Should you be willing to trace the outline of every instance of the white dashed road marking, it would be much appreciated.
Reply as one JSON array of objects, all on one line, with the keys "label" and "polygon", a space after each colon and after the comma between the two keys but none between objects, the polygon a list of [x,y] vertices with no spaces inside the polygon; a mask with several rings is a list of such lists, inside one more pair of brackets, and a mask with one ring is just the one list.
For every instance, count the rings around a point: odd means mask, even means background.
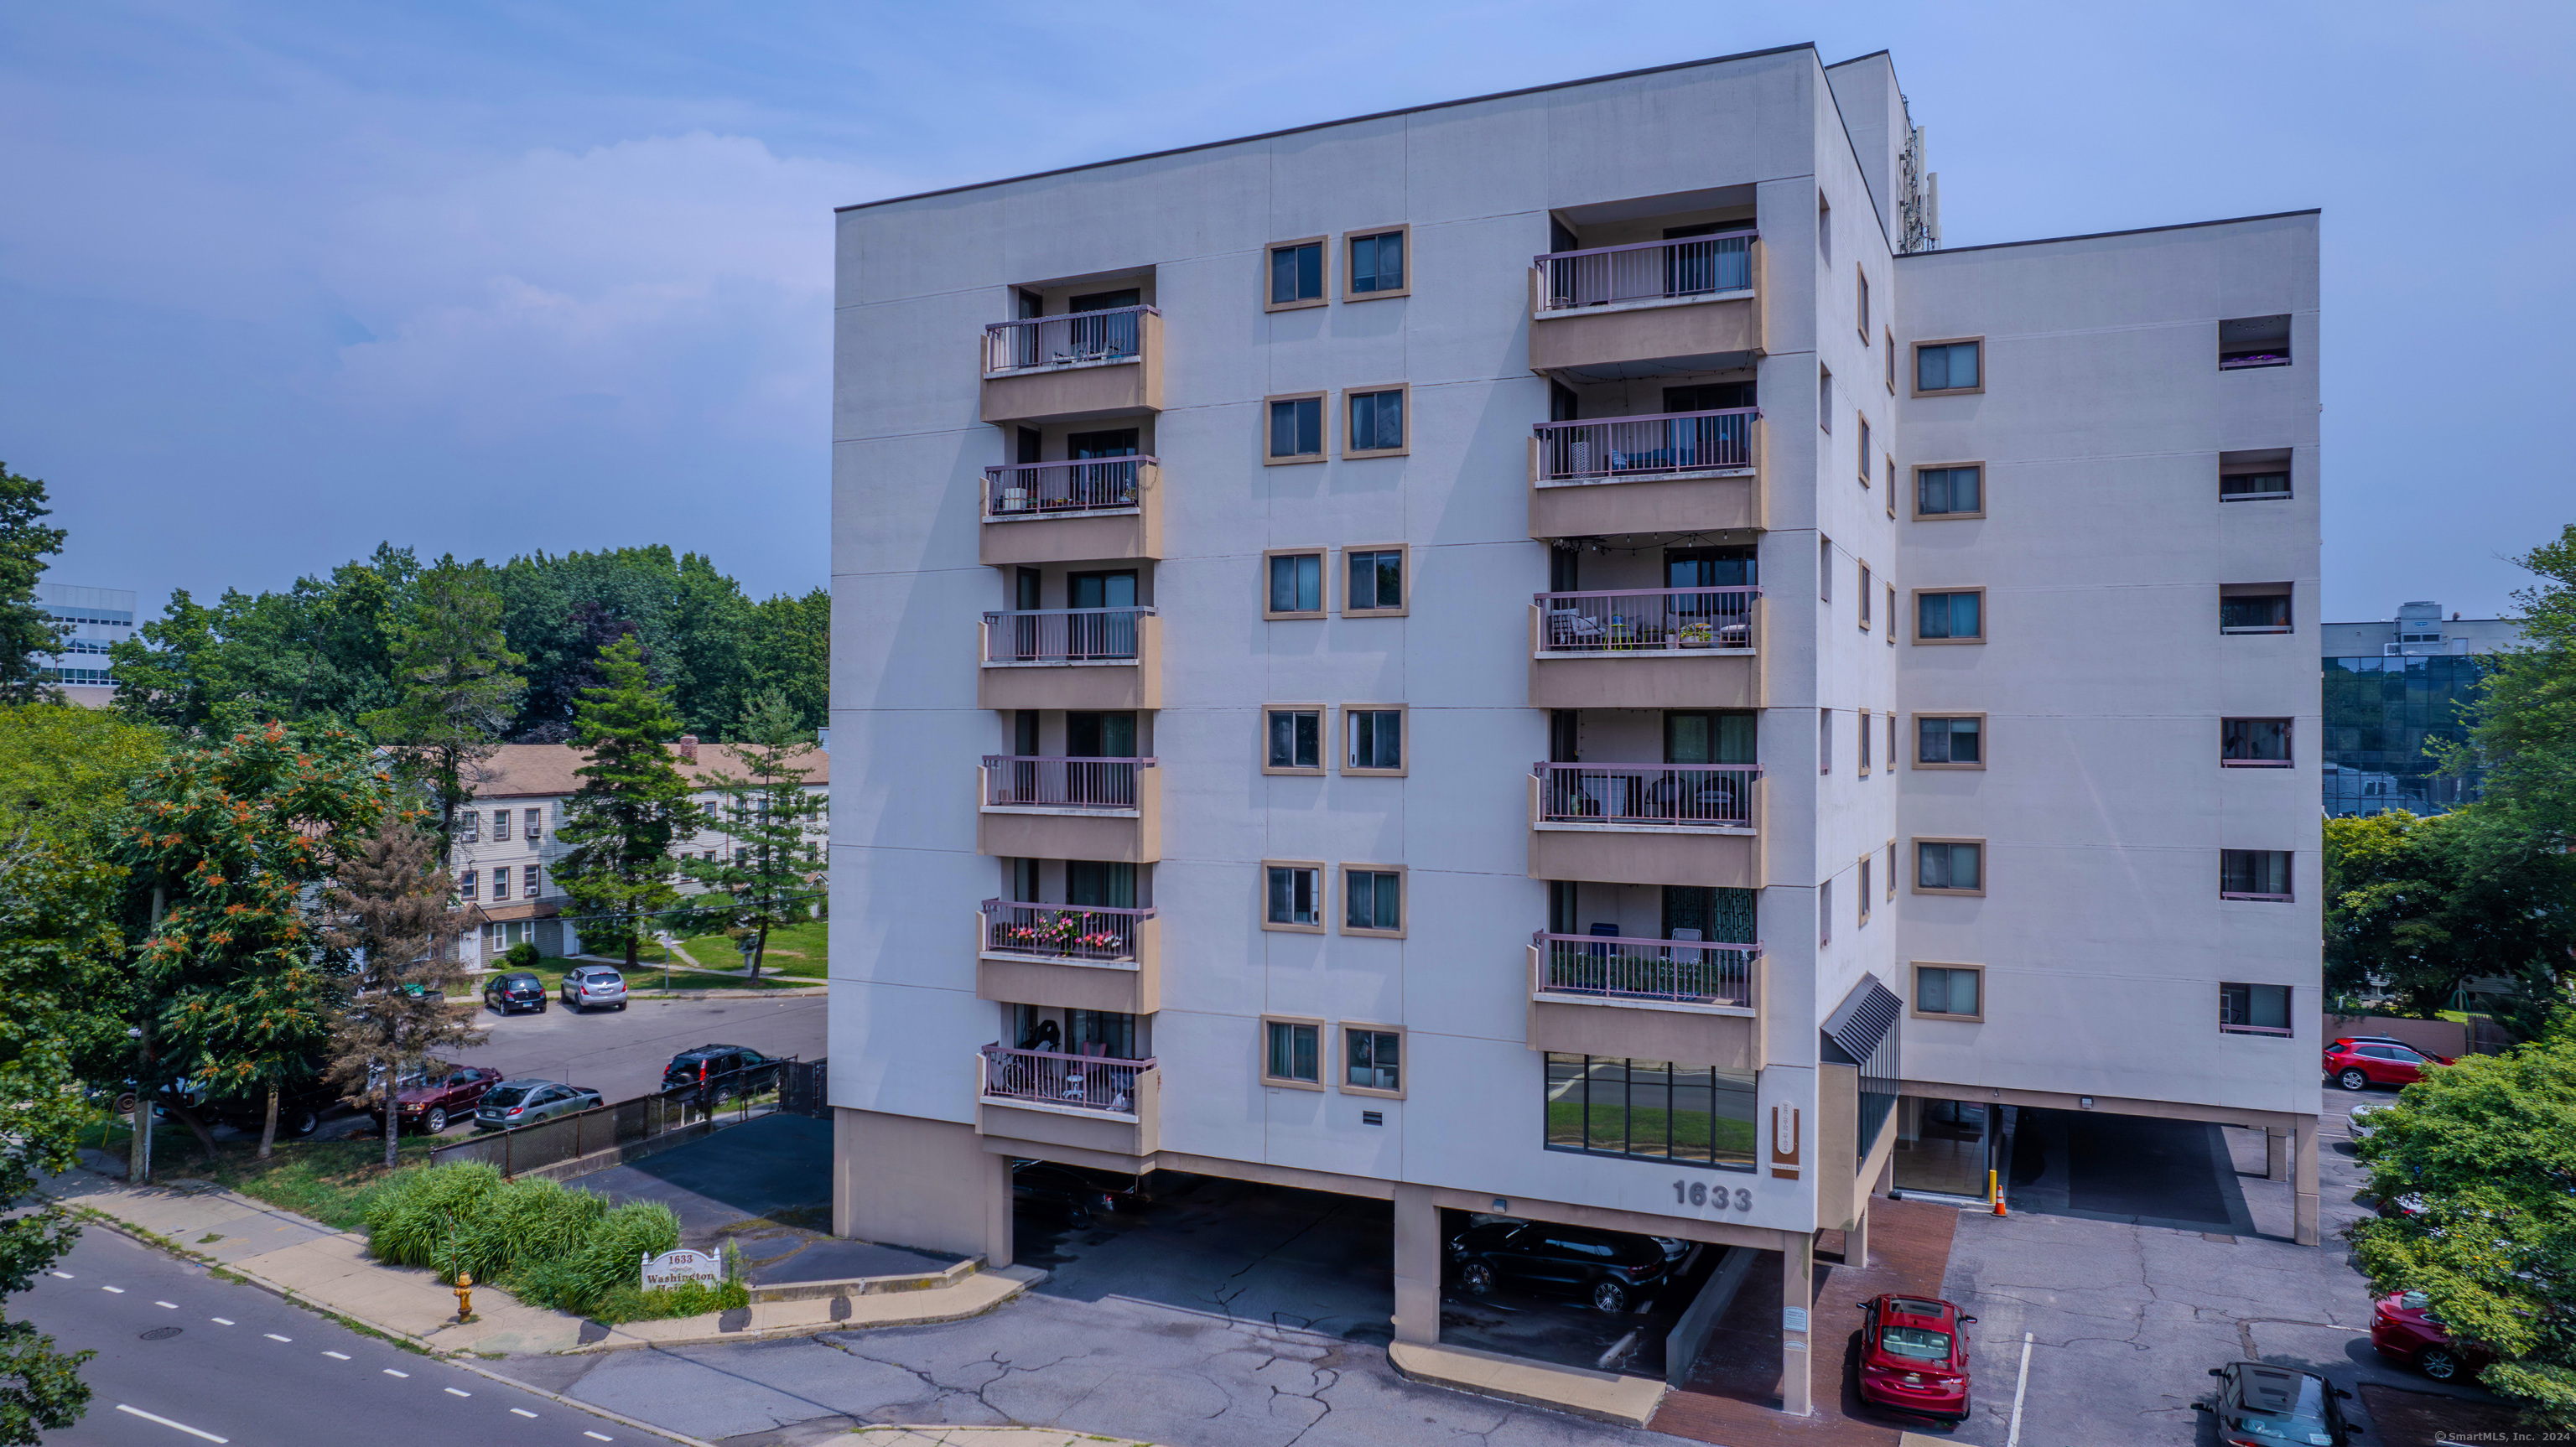
[{"label": "white dashed road marking", "polygon": [[520,1408],[512,1408],[511,1410],[514,1414],[533,1419],[538,1415],[532,1411]]},{"label": "white dashed road marking", "polygon": [[56,1270],[49,1273],[59,1279],[75,1279],[73,1274]]},{"label": "white dashed road marking", "polygon": [[395,1369],[387,1368],[382,1370],[384,1374],[400,1378],[406,1378],[410,1375],[406,1372]]},{"label": "white dashed road marking", "polygon": [[119,1404],[117,1410],[182,1432],[200,1439],[220,1444],[227,1443],[229,1439],[157,1415],[125,1404]]},{"label": "white dashed road marking", "polygon": [[109,1285],[101,1288],[107,1292],[117,1294],[124,1294],[124,1288]]},{"label": "white dashed road marking", "polygon": [[229,1326],[237,1324],[230,1319],[219,1317],[210,1317],[209,1320],[217,1324]]},{"label": "white dashed road marking", "polygon": [[177,1304],[164,1301],[157,1300],[153,1303],[157,1306],[168,1309],[177,1309]]},{"label": "white dashed road marking", "polygon": [[292,1338],[274,1333],[265,1333],[267,1339],[283,1343],[287,1343],[291,1342]]},{"label": "white dashed road marking", "polygon": [[472,1394],[470,1392],[451,1387],[443,1389],[449,1394],[461,1397],[470,1397]]},{"label": "white dashed road marking", "polygon": [[585,1431],[584,1436],[597,1440],[605,1442],[615,1440],[606,1434],[601,1434],[594,1431]]},{"label": "white dashed road marking", "polygon": [[352,1360],[348,1355],[336,1351],[326,1350],[322,1353],[329,1357],[344,1361]]}]

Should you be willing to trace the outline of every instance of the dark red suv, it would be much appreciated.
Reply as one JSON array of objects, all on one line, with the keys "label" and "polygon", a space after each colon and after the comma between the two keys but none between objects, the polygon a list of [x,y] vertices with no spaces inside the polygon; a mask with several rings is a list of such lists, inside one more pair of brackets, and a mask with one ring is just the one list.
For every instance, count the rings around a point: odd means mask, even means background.
[{"label": "dark red suv", "polygon": [[2433,1380],[2447,1382],[2477,1372],[2494,1360],[2491,1354],[2474,1346],[2455,1342],[2444,1323],[2432,1314],[2427,1297],[2421,1292],[2398,1292],[2380,1299],[2375,1305],[2371,1333],[2373,1345],[2382,1356],[2411,1365]]},{"label": "dark red suv", "polygon": [[406,1129],[418,1129],[434,1136],[444,1131],[451,1120],[469,1118],[482,1097],[502,1079],[501,1073],[489,1067],[452,1066],[435,1068],[422,1080],[403,1089],[396,1096],[400,1125]]},{"label": "dark red suv", "polygon": [[2359,1091],[2370,1085],[2401,1086],[2421,1080],[2427,1064],[2449,1065],[2451,1059],[2426,1053],[2391,1037],[2340,1037],[2324,1048],[2323,1072],[2346,1090]]}]

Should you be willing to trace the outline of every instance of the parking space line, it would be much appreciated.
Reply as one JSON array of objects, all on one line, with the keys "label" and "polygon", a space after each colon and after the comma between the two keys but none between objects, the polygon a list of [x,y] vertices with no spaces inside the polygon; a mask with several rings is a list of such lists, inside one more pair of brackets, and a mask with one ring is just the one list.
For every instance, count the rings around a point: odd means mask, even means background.
[{"label": "parking space line", "polygon": [[220,1444],[228,1443],[229,1439],[187,1425],[125,1404],[119,1403],[117,1410],[182,1432],[201,1439]]},{"label": "parking space line", "polygon": [[2025,1331],[2006,1447],[2019,1447],[2024,1399],[2026,1391],[2033,1333]]}]

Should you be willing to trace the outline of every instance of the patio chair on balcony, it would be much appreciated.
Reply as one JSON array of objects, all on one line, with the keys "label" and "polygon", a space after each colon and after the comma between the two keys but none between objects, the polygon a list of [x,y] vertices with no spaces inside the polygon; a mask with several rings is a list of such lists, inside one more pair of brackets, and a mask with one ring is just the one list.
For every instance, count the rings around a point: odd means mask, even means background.
[{"label": "patio chair on balcony", "polygon": [[1567,651],[1594,650],[1603,646],[1604,634],[1600,622],[1577,609],[1552,609],[1546,615],[1548,645],[1551,650]]}]

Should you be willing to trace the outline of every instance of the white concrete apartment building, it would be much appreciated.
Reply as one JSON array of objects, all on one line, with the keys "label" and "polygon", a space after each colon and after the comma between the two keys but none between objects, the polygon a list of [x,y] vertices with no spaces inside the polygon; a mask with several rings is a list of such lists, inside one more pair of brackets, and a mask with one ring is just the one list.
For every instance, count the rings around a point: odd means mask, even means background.
[{"label": "white concrete apartment building", "polygon": [[1827,67],[1806,46],[1538,88],[844,209],[838,217],[833,728],[849,769],[834,807],[832,1048],[838,1232],[1010,1258],[1009,1157],[1193,1171],[1392,1200],[1396,1342],[1437,1340],[1442,1210],[1489,1212],[1777,1251],[1787,1287],[1782,1405],[1806,1411],[1808,1266],[1820,1231],[1865,1254],[1869,1202],[1905,1154],[1981,1193],[1996,1105],[2222,1120],[2275,1131],[2313,1240],[2318,938],[2314,738],[2317,439],[2314,213],[1942,252],[1915,133],[1884,54]]},{"label": "white concrete apartment building", "polygon": [[38,607],[66,630],[59,647],[39,663],[42,678],[60,688],[67,701],[89,707],[106,707],[113,699],[115,688],[108,653],[114,643],[135,637],[136,592],[129,590],[39,581],[34,590]]}]

